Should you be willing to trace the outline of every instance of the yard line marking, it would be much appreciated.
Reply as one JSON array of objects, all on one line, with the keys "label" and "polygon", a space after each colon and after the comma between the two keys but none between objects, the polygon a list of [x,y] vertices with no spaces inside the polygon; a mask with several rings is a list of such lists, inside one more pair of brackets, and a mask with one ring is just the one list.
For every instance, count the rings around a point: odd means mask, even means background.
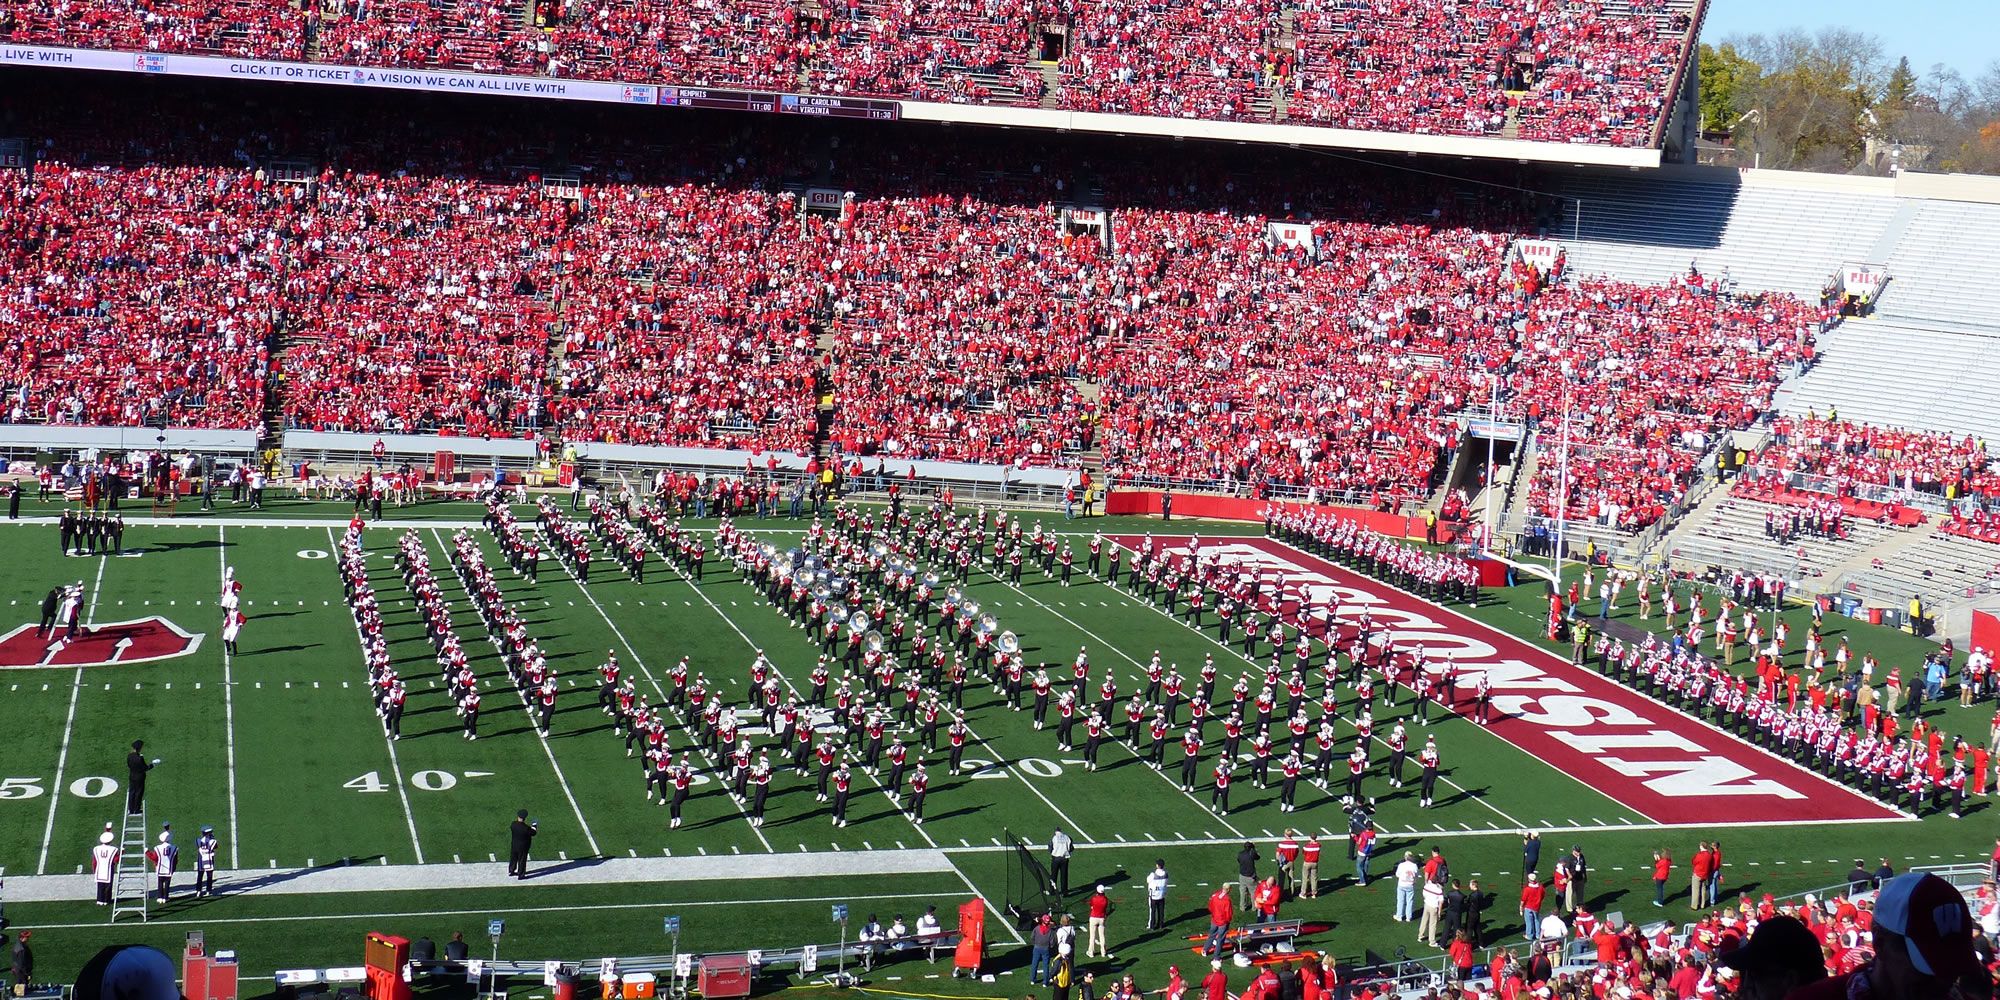
[{"label": "yard line marking", "polygon": [[[582,812],[571,787],[545,736],[536,729],[538,742],[544,751],[566,799],[571,806],[593,854],[602,856],[602,852]],[[429,533],[441,551],[446,565],[452,568],[452,577],[464,591],[463,581],[458,578],[455,564],[452,559],[453,551],[434,527]],[[483,615],[480,630],[485,632],[497,655],[501,655],[504,667],[504,655],[497,637],[485,627]],[[533,709],[524,696],[519,701],[533,728],[537,720]],[[467,593],[467,602],[473,605],[476,614],[477,606]]]},{"label": "yard line marking", "polygon": [[[644,533],[634,529],[634,536],[641,539],[641,544],[653,550],[662,557],[663,561],[685,582],[694,588],[694,593],[718,615],[746,644],[751,650],[761,652],[762,648],[744,632],[730,616],[722,612],[719,606],[681,568]],[[864,768],[859,771],[890,803],[893,809],[909,823],[914,831],[933,849],[939,846],[927,831],[903,808],[903,804],[899,797],[875,774]],[[793,695],[798,696],[802,703],[806,700],[805,696],[773,662],[771,666],[771,672]],[[1027,782],[1026,776],[1019,776],[1024,784],[1040,798],[1043,794]],[[1043,796],[1043,800],[1059,817],[1068,818]],[[979,739],[978,734],[967,725],[967,732],[973,739]],[[737,606],[737,601],[731,601],[731,607]],[[849,752],[846,756],[853,758],[853,753]],[[631,527],[628,521],[627,528]]]},{"label": "yard line marking", "polygon": [[[578,588],[587,601],[599,614],[613,633],[626,648],[634,664],[640,669],[663,702],[667,696],[665,690],[638,652],[638,648],[625,636],[617,624],[578,578],[565,560],[559,558],[554,561]],[[724,773],[715,759],[697,745],[698,751],[715,774],[720,775]],[[754,824],[749,827],[768,853],[775,853],[775,848]],[[741,800],[732,795],[729,797],[749,826],[750,815]],[[694,732],[683,719],[681,726],[683,732],[692,737]]]},{"label": "yard line marking", "polygon": [[[981,567],[981,573],[1014,592],[1026,601],[1034,603],[1096,642],[1118,654],[1135,668],[1142,668],[1142,664],[1116,644],[1093,632],[1065,614],[1056,610],[1003,577],[987,568]],[[1223,816],[1182,787],[1162,770],[1153,767],[1145,761],[1143,753],[1120,740],[1115,742],[1141,761],[1141,766],[1157,776],[1185,798],[1208,813],[1226,828],[1240,836],[1244,835]],[[1128,678],[1140,682],[1139,676],[1128,673]]]},{"label": "yard line marking", "polygon": [[[43,839],[36,869],[38,874],[46,874],[58,801],[64,788],[63,779],[67,755],[71,740],[84,669],[80,666],[75,670],[55,775],[54,785],[51,789]],[[101,556],[93,587],[93,592],[85,622],[87,626],[94,612],[107,559]]]},{"label": "yard line marking", "polygon": [[[397,792],[406,818],[406,825],[412,840],[413,848],[418,864],[425,863],[419,838],[394,742],[384,731],[384,739],[396,781]],[[357,642],[366,656],[366,642],[359,625],[350,611],[348,618],[357,636]],[[325,530],[329,541],[329,552],[339,553],[339,543],[330,524]]]},{"label": "yard line marking", "polygon": [[[1263,666],[1255,660],[1242,654],[1238,649],[1218,639],[1202,629],[1195,627],[1185,620],[1169,613],[1158,605],[1109,584],[1104,583],[1116,594],[1126,601],[1148,608],[1224,650],[1228,654],[1258,670]],[[1484,796],[1473,796],[1467,790],[1450,779],[1441,776],[1440,780],[1466,797],[1481,804],[1501,818],[1508,820],[1510,826],[1517,828],[1524,827],[1522,823],[1486,800]],[[1385,734],[1372,737],[1373,742],[1387,745]],[[1136,661],[1132,661],[1135,667],[1140,665]]]},{"label": "yard line marking", "polygon": [[[226,780],[229,809],[229,838],[231,867],[239,867],[239,845],[236,765],[234,751],[233,678],[233,657],[225,643],[222,648],[224,677]],[[229,588],[229,572],[227,556],[226,528],[218,526],[219,581],[222,589]]]}]

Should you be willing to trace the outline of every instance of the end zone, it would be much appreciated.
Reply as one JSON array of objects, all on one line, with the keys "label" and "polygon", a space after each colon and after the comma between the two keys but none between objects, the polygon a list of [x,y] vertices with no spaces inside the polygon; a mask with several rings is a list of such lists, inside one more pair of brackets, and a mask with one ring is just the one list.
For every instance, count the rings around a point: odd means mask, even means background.
[{"label": "end zone", "polygon": [[[1485,729],[1642,816],[1665,826],[1713,826],[1718,819],[1761,824],[1911,820],[1907,815],[1674,708],[1651,699],[1496,628],[1270,539],[1226,537],[1203,541],[1202,550],[1283,579],[1287,604],[1337,602],[1350,614],[1365,606],[1376,625],[1399,643],[1422,643],[1430,657],[1453,656],[1469,683],[1484,672],[1491,681],[1496,718]],[[1161,544],[1176,552],[1178,539],[1162,538]],[[1128,547],[1136,538],[1117,539]]]}]

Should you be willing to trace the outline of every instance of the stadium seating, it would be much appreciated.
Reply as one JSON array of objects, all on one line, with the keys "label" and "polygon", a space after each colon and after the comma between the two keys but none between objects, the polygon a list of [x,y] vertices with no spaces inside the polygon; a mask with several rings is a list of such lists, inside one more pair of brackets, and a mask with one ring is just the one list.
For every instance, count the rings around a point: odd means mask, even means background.
[{"label": "stadium seating", "polygon": [[[1453,3],[1442,0],[1214,0],[1190,6],[1139,0],[1088,0],[1060,5],[1034,0],[856,0],[808,6],[765,0],[709,0],[682,6],[659,0],[482,0],[450,4],[424,0],[327,0],[295,6],[231,0],[155,0],[138,6],[116,0],[0,0],[0,41],[699,86],[728,86],[1002,105],[1052,105],[1073,110],[1221,120],[1280,121],[1376,131],[1487,135],[1626,146],[1652,145],[1693,24],[1691,0],[1580,0],[1556,5],[1510,0]],[[1040,65],[1046,29],[1067,40],[1051,95]]]},{"label": "stadium seating", "polygon": [[262,424],[268,349],[281,306],[271,259],[260,249],[274,237],[283,205],[243,170],[217,166],[149,166],[111,174],[53,161],[38,168],[31,182],[24,171],[0,171],[0,378],[9,422],[132,425],[162,422],[241,430]]},{"label": "stadium seating", "polygon": [[1865,261],[1897,211],[1898,201],[1889,197],[1713,182],[1710,175],[1631,178],[1601,174],[1565,175],[1555,191],[1562,199],[1559,216],[1548,223],[1547,236],[1562,241],[1571,271],[1587,275],[1610,275],[1633,281],[1660,283],[1693,270],[1720,279],[1725,273],[1743,292],[1773,290],[1815,299],[1844,262]]},{"label": "stadium seating", "polygon": [[[1400,175],[1342,177],[1303,193],[1287,173],[1242,173],[1222,152],[1105,177],[1090,197],[1112,207],[1106,234],[1057,222],[1090,151],[1048,150],[1035,171],[984,171],[991,148],[875,138],[864,152],[874,190],[857,191],[832,214],[803,211],[799,188],[772,182],[821,146],[810,134],[781,131],[668,149],[570,147],[561,184],[532,169],[549,152],[533,126],[505,113],[436,135],[432,150],[412,152],[363,107],[318,125],[347,138],[339,160],[271,182],[262,165],[303,140],[245,110],[211,134],[174,137],[176,157],[212,165],[175,177],[174,200],[226,191],[257,246],[274,246],[285,262],[275,388],[284,422],[303,429],[484,435],[548,433],[565,440],[732,447],[1071,467],[1096,449],[1109,482],[1322,497],[1389,507],[1431,497],[1459,440],[1458,416],[1498,375],[1547,447],[1572,401],[1570,495],[1554,497],[1554,461],[1542,461],[1530,502],[1631,533],[1678,500],[1716,436],[1754,421],[1827,318],[1825,310],[1794,299],[1720,300],[1697,279],[1649,286],[1594,278],[1549,283],[1509,255],[1524,215],[1511,200],[1461,200]],[[98,201],[143,203],[161,178],[138,146],[85,174]],[[1310,227],[1307,246],[1272,239],[1272,221]],[[248,343],[229,340],[256,366],[268,324]],[[183,406],[230,382],[181,387]],[[1304,196],[1321,214],[1303,223],[1288,204]],[[265,135],[257,150],[219,136]],[[173,274],[208,272],[176,260]]]},{"label": "stadium seating", "polygon": [[1794,415],[1837,413],[1842,420],[1954,435],[1968,434],[1985,441],[2000,440],[2000,416],[1988,401],[2000,397],[2000,357],[1994,337],[1970,333],[1953,333],[1875,319],[1846,323],[1827,340],[1828,348],[1814,366],[1788,387],[1780,411]]},{"label": "stadium seating", "polygon": [[1796,472],[1830,481],[1836,493],[1851,496],[1856,486],[1886,486],[1956,497],[1972,491],[2000,495],[2000,477],[1985,471],[1989,458],[1984,448],[1968,437],[1875,427],[1841,420],[1782,417],[1772,424],[1772,441],[1751,459],[1755,465],[1781,472]]},{"label": "stadium seating", "polygon": [[2000,298],[2000,279],[1990,262],[2000,257],[2000,206],[1938,201],[1919,205],[1885,263],[1891,281],[1880,296],[1877,314],[1888,320],[1946,330],[1973,330],[2000,335],[2000,318],[1995,317],[1991,304]]}]

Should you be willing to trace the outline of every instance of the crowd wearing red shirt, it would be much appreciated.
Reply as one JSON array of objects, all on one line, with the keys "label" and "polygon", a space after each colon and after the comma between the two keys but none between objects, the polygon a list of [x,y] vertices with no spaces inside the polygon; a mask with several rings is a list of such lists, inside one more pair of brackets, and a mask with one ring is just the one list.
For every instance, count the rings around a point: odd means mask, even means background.
[{"label": "crowd wearing red shirt", "polygon": [[[0,302],[14,328],[3,382],[23,420],[128,423],[159,416],[205,426],[254,426],[268,383],[287,426],[319,430],[551,436],[555,439],[807,451],[823,432],[837,454],[1066,467],[1097,447],[1113,483],[1275,491],[1381,504],[1429,496],[1461,434],[1454,418],[1500,385],[1506,403],[1556,443],[1569,398],[1569,495],[1557,499],[1550,460],[1530,493],[1536,505],[1637,529],[1678,498],[1710,441],[1763,415],[1780,372],[1805,353],[1828,313],[1788,297],[1721,298],[1697,274],[1657,287],[1599,279],[1551,282],[1511,257],[1529,214],[1507,198],[1464,199],[1409,175],[1362,172],[1301,187],[1296,171],[1248,167],[1225,153],[1195,153],[1098,175],[1110,230],[1059,222],[1077,176],[1109,140],[1047,150],[1027,169],[996,172],[1006,136],[944,144],[833,125],[691,138],[673,151],[638,146],[644,133],[569,148],[559,184],[532,166],[556,124],[496,107],[408,145],[408,98],[299,117],[209,106],[206,130],[104,143],[44,140],[34,175],[0,173],[8,202]],[[810,212],[786,176],[808,162],[861,189]],[[336,149],[323,164],[266,171],[299,148]],[[1310,231],[1290,242],[1273,237],[1274,222]]]},{"label": "crowd wearing red shirt", "polygon": [[1852,495],[1856,486],[1884,486],[1960,498],[1975,493],[2000,498],[2000,475],[1990,470],[1990,459],[1983,444],[1971,437],[1880,427],[1811,415],[1804,418],[1782,417],[1773,421],[1771,441],[1750,460],[1752,465],[1784,472],[1796,472],[1832,480],[1837,495]]},{"label": "crowd wearing red shirt", "polygon": [[708,0],[684,5],[658,0],[335,0],[294,5],[218,0],[0,0],[0,42],[238,56],[381,67],[434,69],[692,86],[728,86],[986,104],[1040,106],[1047,85],[1039,67],[1045,28],[1065,37],[1053,105],[1072,110],[1206,119],[1280,121],[1378,131],[1497,136],[1514,107],[1520,138],[1633,146],[1651,144],[1692,23],[1663,0],[1555,4],[1524,0],[1212,0],[1186,5],[1133,0],[831,0],[814,8],[771,0]]}]

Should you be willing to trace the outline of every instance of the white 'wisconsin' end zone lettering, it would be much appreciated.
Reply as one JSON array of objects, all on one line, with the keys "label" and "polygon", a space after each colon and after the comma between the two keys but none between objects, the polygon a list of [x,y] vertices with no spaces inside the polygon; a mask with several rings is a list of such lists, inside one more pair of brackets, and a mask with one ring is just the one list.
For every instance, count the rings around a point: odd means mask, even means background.
[{"label": "white 'wisconsin' end zone lettering", "polygon": [[[1490,680],[1496,717],[1487,730],[1645,817],[1664,823],[1836,821],[1897,818],[1897,812],[1694,718],[1491,627],[1267,539],[1205,541],[1203,555],[1220,554],[1224,564],[1282,582],[1284,598],[1315,608],[1338,607],[1340,621],[1351,626],[1366,608],[1376,631],[1406,650],[1420,644],[1433,664],[1451,656],[1460,668],[1460,695],[1476,687],[1480,673]],[[1181,539],[1160,539],[1170,552],[1180,552]],[[1727,812],[1718,813],[1713,800],[1727,799]]]}]

